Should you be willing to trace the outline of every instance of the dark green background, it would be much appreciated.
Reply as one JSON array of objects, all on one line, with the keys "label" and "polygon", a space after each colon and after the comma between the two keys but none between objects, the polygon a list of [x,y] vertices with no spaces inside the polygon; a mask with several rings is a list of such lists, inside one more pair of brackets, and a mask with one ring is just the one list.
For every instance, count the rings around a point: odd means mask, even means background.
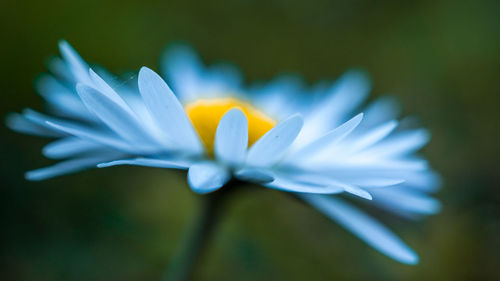
[{"label": "dark green background", "polygon": [[[500,1],[494,1],[335,1],[180,1],[25,1],[3,0],[0,7],[1,51],[1,115],[28,107],[42,110],[42,99],[33,91],[33,80],[45,69],[44,60],[57,53],[57,41],[65,37],[89,62],[97,62],[116,73],[137,69],[144,64],[157,70],[160,53],[169,42],[182,40],[194,46],[208,63],[221,60],[231,61],[240,66],[249,82],[270,78],[282,72],[298,72],[310,83],[322,79],[333,79],[350,67],[364,67],[374,79],[374,95],[393,93],[404,105],[404,113],[418,115],[434,136],[424,153],[444,178],[444,189],[437,194],[444,206],[442,213],[420,223],[407,222],[382,213],[377,214],[421,255],[421,263],[414,267],[398,264],[373,250],[308,207],[279,192],[261,189],[235,197],[195,277],[202,280],[499,280],[500,236],[499,136],[500,104]],[[46,140],[16,134],[1,126],[0,280],[158,280],[169,261],[183,230],[196,211],[196,197],[188,188],[183,173],[156,169],[121,167],[88,171],[42,182],[28,182],[23,179],[23,171],[51,164],[39,152]]]}]

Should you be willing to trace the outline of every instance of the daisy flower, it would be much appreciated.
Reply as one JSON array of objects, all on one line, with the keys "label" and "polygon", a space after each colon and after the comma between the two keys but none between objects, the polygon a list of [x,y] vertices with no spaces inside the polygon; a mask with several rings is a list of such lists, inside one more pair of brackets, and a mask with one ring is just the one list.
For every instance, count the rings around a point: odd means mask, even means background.
[{"label": "daisy flower", "polygon": [[165,79],[149,68],[143,66],[135,78],[127,82],[121,82],[103,69],[90,67],[67,42],[63,41],[59,45],[62,57],[51,60],[50,73],[40,77],[36,84],[38,91],[49,105],[51,116],[28,109],[21,114],[9,115],[7,122],[11,129],[25,133],[57,138],[42,149],[46,157],[62,161],[54,165],[25,173],[28,180],[41,180],[94,167],[106,167],[118,165],[133,165],[186,170],[189,185],[194,192],[204,194],[215,192],[231,180],[251,182],[270,188],[288,192],[308,203],[379,251],[402,263],[414,264],[418,262],[418,255],[384,226],[348,202],[356,199],[405,217],[416,218],[439,212],[440,204],[429,195],[439,187],[439,180],[426,161],[414,154],[429,141],[429,133],[423,129],[410,129],[397,121],[398,107],[392,99],[384,97],[364,106],[370,87],[369,80],[364,72],[352,70],[346,73],[333,84],[321,83],[307,89],[297,77],[281,76],[267,83],[243,87],[241,76],[235,68],[226,64],[206,67],[192,50],[185,46],[176,46],[168,50],[161,66]]}]

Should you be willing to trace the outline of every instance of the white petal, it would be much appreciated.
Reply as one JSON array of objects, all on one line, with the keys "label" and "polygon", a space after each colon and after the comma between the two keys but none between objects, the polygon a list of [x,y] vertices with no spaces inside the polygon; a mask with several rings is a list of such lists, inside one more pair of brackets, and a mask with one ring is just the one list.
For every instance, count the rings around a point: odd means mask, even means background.
[{"label": "white petal", "polygon": [[35,82],[36,87],[39,94],[51,105],[51,109],[63,116],[75,119],[84,119],[90,121],[95,121],[95,116],[89,112],[77,94],[72,90],[63,85],[60,81],[49,75],[41,75]]},{"label": "white petal", "polygon": [[[298,182],[315,185],[321,186],[325,186],[337,190],[344,191],[368,200],[372,200],[371,194],[367,191],[361,188],[354,185],[343,182],[333,179],[327,175],[312,173],[289,172],[280,175],[279,180],[286,180],[288,181],[292,180]],[[321,192],[310,192],[313,193],[323,193]]]},{"label": "white petal", "polygon": [[235,176],[239,179],[244,181],[248,181],[260,183],[268,183],[273,181],[274,179],[274,174],[270,171],[265,169],[251,168],[243,168],[235,173]]},{"label": "white petal", "polygon": [[117,157],[121,154],[111,152],[109,153],[103,153],[99,155],[95,156],[91,156],[75,159],[64,161],[51,166],[30,171],[25,174],[26,179],[33,181],[38,181],[66,174],[72,173],[86,169],[94,167],[99,163],[104,161],[108,161]]},{"label": "white petal", "polygon": [[151,140],[145,131],[143,126],[138,120],[134,113],[128,107],[124,107],[114,101],[107,95],[91,87],[79,83],[76,88],[78,93],[89,110],[93,111],[101,120],[105,124],[119,135],[124,138],[132,142],[141,144],[146,143],[150,144]]},{"label": "white petal", "polygon": [[439,201],[425,194],[407,189],[403,188],[392,188],[390,189],[378,189],[372,191],[375,198],[374,202],[393,211],[397,214],[403,212],[408,212],[418,214],[431,215],[439,212],[441,208]]},{"label": "white petal", "polygon": [[7,115],[6,121],[6,125],[11,129],[17,132],[33,135],[47,137],[59,137],[65,135],[58,131],[52,128],[47,128],[47,126],[43,126],[43,127],[38,124],[33,122],[22,115],[17,113],[11,113]]},{"label": "white petal", "polygon": [[264,185],[270,188],[291,192],[305,193],[326,194],[334,194],[339,193],[344,191],[344,188],[336,185],[331,185],[319,183],[314,182],[314,176],[312,175],[307,177],[307,180],[294,179],[286,175],[276,174],[274,176],[274,181]]},{"label": "white petal", "polygon": [[379,98],[378,98],[373,102],[371,103],[363,110],[365,114],[365,119],[359,127],[359,131],[364,131],[379,125],[383,123],[397,118],[400,112],[400,108],[398,104],[393,97],[384,96]]},{"label": "white petal", "polygon": [[301,148],[297,151],[292,154],[289,158],[290,161],[300,161],[301,158],[311,156],[316,153],[321,152],[323,149],[331,147],[340,141],[357,127],[361,121],[363,117],[363,113],[360,113],[351,119],[340,126]]},{"label": "white petal", "polygon": [[365,190],[355,186],[351,185],[345,185],[344,188],[345,191],[356,196],[369,200],[372,200],[372,195],[368,192]]},{"label": "white petal", "polygon": [[201,87],[202,84],[201,77],[204,70],[200,59],[190,47],[183,45],[178,45],[169,48],[169,49],[166,53],[162,63],[162,71],[165,76],[179,98],[182,102],[187,102],[195,100],[200,95],[203,90]]},{"label": "white petal", "polygon": [[84,127],[80,125],[62,121],[56,121],[52,120],[46,122],[47,125],[61,132],[80,138],[94,142],[100,143],[104,145],[112,147],[120,150],[133,152],[133,151],[129,145],[122,140],[115,136],[100,132],[94,129],[88,127]]},{"label": "white petal", "polygon": [[29,109],[24,109],[22,113],[23,113],[23,117],[34,124],[38,125],[38,126],[46,128],[51,131],[54,131],[54,128],[53,128],[47,124],[47,121],[53,122],[57,122],[61,120],[61,119],[43,114],[33,110]]},{"label": "white petal", "polygon": [[381,224],[352,206],[336,198],[325,196],[309,194],[300,194],[301,198],[323,213],[331,219],[336,221],[352,233],[379,251],[400,262],[407,264],[418,264],[418,255],[395,235]]},{"label": "white petal", "polygon": [[271,166],[279,161],[300,132],[304,121],[300,115],[294,115],[279,123],[258,140],[257,142],[253,144],[248,153],[247,162],[248,165],[262,167]]},{"label": "white petal", "polygon": [[355,185],[365,187],[385,187],[397,185],[405,182],[405,180],[403,179],[394,178],[372,177],[365,177],[361,176],[358,178],[352,179],[348,182]]},{"label": "white petal", "polygon": [[89,67],[76,51],[71,47],[69,43],[63,40],[59,42],[59,46],[61,53],[65,60],[69,65],[69,69],[75,78],[77,82],[84,83],[88,85],[92,85],[92,82],[89,76],[88,71]]},{"label": "white petal", "polygon": [[101,93],[105,95],[111,100],[127,111],[131,111],[129,107],[123,99],[117,94],[113,88],[109,85],[96,73],[91,69],[89,69],[89,74],[92,80],[93,84],[92,86],[93,86]]},{"label": "white petal", "polygon": [[308,143],[312,140],[322,135],[333,128],[338,126],[350,117],[351,112],[365,100],[371,87],[371,83],[368,76],[364,72],[355,70],[346,72],[326,93],[324,98],[319,100],[314,107],[311,108],[311,114],[306,116],[305,121],[304,131],[299,137],[297,141],[300,143]]},{"label": "white petal", "polygon": [[141,158],[136,158],[134,159],[129,159],[117,160],[105,163],[101,163],[97,165],[100,168],[108,167],[112,166],[121,165],[128,165],[143,166],[161,168],[184,169],[188,169],[190,162],[180,159],[175,159],[169,160],[163,159]]},{"label": "white petal", "polygon": [[139,78],[138,83],[141,95],[156,122],[175,143],[181,149],[194,154],[200,154],[203,150],[201,143],[192,125],[179,101],[172,92],[168,86],[159,75],[146,67],[142,67],[139,73]]},{"label": "white petal", "polygon": [[248,145],[248,127],[247,120],[243,112],[236,108],[228,111],[221,119],[217,128],[215,137],[214,150],[216,158],[221,161],[229,165],[236,166],[240,165],[244,162]]},{"label": "white petal", "polygon": [[391,133],[397,126],[398,122],[394,120],[391,120],[373,129],[366,133],[354,142],[351,149],[352,151],[361,150],[365,148],[369,147],[383,139]]},{"label": "white petal", "polygon": [[201,162],[193,165],[189,167],[188,174],[188,181],[191,188],[194,192],[198,193],[203,194],[215,191],[221,187],[230,179],[230,175],[229,171],[225,168],[213,162]]},{"label": "white petal", "polygon": [[74,137],[66,137],[52,142],[46,145],[42,150],[43,155],[49,158],[56,159],[67,158],[73,156],[90,152],[100,149],[109,149],[101,144],[94,142]]},{"label": "white petal", "polygon": [[381,157],[400,156],[407,155],[416,151],[425,145],[430,139],[430,135],[428,131],[423,129],[415,130],[403,132],[393,136],[374,146],[367,151],[370,155],[376,155],[376,157]]}]

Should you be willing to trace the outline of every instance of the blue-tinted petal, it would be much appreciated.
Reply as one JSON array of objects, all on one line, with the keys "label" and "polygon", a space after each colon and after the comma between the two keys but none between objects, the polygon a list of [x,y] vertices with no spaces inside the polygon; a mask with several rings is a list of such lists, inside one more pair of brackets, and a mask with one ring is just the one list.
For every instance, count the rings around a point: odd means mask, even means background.
[{"label": "blue-tinted petal", "polygon": [[101,153],[101,155],[84,157],[60,162],[52,166],[30,171],[25,174],[26,179],[33,181],[43,180],[62,175],[77,172],[86,169],[94,167],[100,162],[107,161],[120,156],[116,153]]},{"label": "blue-tinted petal", "polygon": [[115,148],[120,150],[133,152],[133,149],[129,145],[115,135],[111,135],[108,133],[104,133],[98,130],[73,123],[62,121],[53,121],[47,121],[46,124],[54,129],[66,134],[72,135],[76,137],[94,142],[100,143],[107,146]]},{"label": "blue-tinted petal", "polygon": [[350,118],[351,114],[366,98],[371,87],[371,83],[368,75],[361,71],[352,70],[345,73],[327,92],[324,97],[311,107],[310,113],[305,118],[304,133],[299,136],[298,143],[307,143],[330,130],[338,126]]},{"label": "blue-tinted petal", "polygon": [[88,73],[89,66],[88,65],[71,46],[67,41],[61,40],[59,44],[60,51],[63,57],[68,64],[69,65],[69,69],[78,82],[87,84],[88,85],[92,85],[92,83]]},{"label": "blue-tinted petal", "polygon": [[270,188],[277,189],[290,192],[305,193],[326,194],[333,194],[340,193],[344,191],[344,187],[332,184],[316,181],[316,177],[313,175],[309,175],[305,178],[293,178],[286,174],[282,174],[274,173],[274,181],[263,185]]},{"label": "blue-tinted petal", "polygon": [[363,117],[363,113],[361,113],[351,119],[340,126],[301,148],[300,148],[290,156],[290,161],[301,161],[305,157],[309,157],[313,155],[322,151],[323,149],[331,147],[337,143],[350,133],[358,126],[361,121]]},{"label": "blue-tinted petal", "polygon": [[99,143],[94,142],[74,137],[66,137],[52,142],[48,144],[43,148],[42,152],[46,157],[54,159],[59,159],[71,157],[77,155],[86,153],[102,149],[108,149],[108,148]]},{"label": "blue-tinted petal", "polygon": [[367,132],[363,135],[353,140],[352,146],[352,150],[361,150],[368,147],[372,146],[386,137],[398,126],[398,121],[392,120],[378,126]]},{"label": "blue-tinted petal", "polygon": [[200,60],[193,50],[189,47],[184,45],[178,45],[171,47],[166,53],[162,65],[162,71],[174,90],[176,95],[184,102],[195,100],[199,94],[200,86],[200,78],[202,70],[202,64]]},{"label": "blue-tinted petal", "polygon": [[294,115],[281,122],[274,127],[263,136],[255,143],[252,146],[249,150],[247,160],[247,164],[250,166],[256,166],[260,167],[271,166],[279,161],[300,132],[304,121],[300,115]]},{"label": "blue-tinted petal", "polygon": [[161,168],[184,169],[188,169],[190,162],[185,160],[179,159],[163,159],[141,158],[136,158],[134,159],[130,159],[116,160],[109,162],[105,163],[101,163],[97,165],[100,168],[108,167],[112,166],[121,165],[128,165],[143,166]]},{"label": "blue-tinted petal", "polygon": [[419,259],[416,253],[412,250],[394,234],[381,224],[352,206],[339,199],[321,195],[305,194],[300,194],[302,199],[323,213],[328,217],[337,222],[369,245],[388,256],[400,262],[407,264],[417,264]]},{"label": "blue-tinted petal", "polygon": [[164,131],[179,148],[189,153],[198,154],[202,153],[203,148],[199,139],[181,104],[161,77],[150,69],[144,67],[140,70],[138,83],[140,91],[145,103],[159,127]]},{"label": "blue-tinted petal", "polygon": [[373,147],[367,152],[378,157],[404,156],[414,152],[423,147],[430,139],[430,135],[428,131],[423,129],[415,130],[401,132],[394,135]]},{"label": "blue-tinted petal", "polygon": [[191,188],[194,192],[202,194],[212,192],[218,189],[224,185],[230,178],[230,174],[228,170],[220,165],[214,162],[201,162],[193,165],[189,167],[188,174],[188,181]]},{"label": "blue-tinted petal", "polygon": [[371,190],[375,198],[374,203],[378,204],[393,211],[397,214],[403,212],[407,212],[416,214],[431,215],[439,212],[441,208],[439,201],[425,194],[404,188],[400,188],[381,189]]},{"label": "blue-tinted petal", "polygon": [[35,123],[28,119],[24,116],[20,114],[16,113],[9,113],[6,118],[6,125],[11,129],[17,132],[33,135],[47,137],[59,137],[65,135],[60,132],[51,128],[47,128],[47,126],[42,126],[37,123]]},{"label": "blue-tinted petal", "polygon": [[216,158],[221,161],[229,165],[236,166],[241,165],[245,160],[248,143],[248,127],[247,120],[243,112],[236,108],[228,111],[221,119],[217,128],[215,137],[214,150]]},{"label": "blue-tinted petal", "polygon": [[273,181],[274,179],[274,174],[270,171],[266,169],[252,168],[244,168],[240,170],[239,170],[235,173],[235,177],[236,177],[241,180],[245,181],[249,181],[263,184],[264,183],[268,183]]},{"label": "blue-tinted petal", "polygon": [[136,115],[127,107],[125,107],[115,102],[108,96],[99,91],[94,88],[82,84],[78,84],[76,88],[78,93],[89,110],[95,113],[99,118],[105,124],[120,136],[132,142],[141,144],[146,143],[150,144],[150,140],[147,133],[144,129],[144,127],[138,120]]}]

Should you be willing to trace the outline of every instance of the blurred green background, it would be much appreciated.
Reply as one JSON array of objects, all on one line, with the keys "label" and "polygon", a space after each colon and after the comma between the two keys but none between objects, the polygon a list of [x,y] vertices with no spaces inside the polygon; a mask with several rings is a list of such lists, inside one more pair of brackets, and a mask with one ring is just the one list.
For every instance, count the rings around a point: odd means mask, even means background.
[{"label": "blurred green background", "polygon": [[[404,107],[404,113],[418,115],[433,134],[433,139],[423,152],[444,178],[444,187],[437,195],[443,203],[443,212],[422,222],[408,222],[380,212],[379,217],[421,255],[421,263],[415,267],[398,264],[373,250],[338,226],[282,193],[263,189],[234,198],[195,276],[202,280],[500,280],[500,172],[498,168],[500,133],[500,1],[378,1],[358,0],[341,2],[321,0],[299,1],[272,0],[262,1],[96,1],[25,1],[3,0],[0,13],[1,47],[1,116],[28,107],[43,110],[42,100],[33,90],[33,81],[39,73],[46,71],[44,62],[57,52],[57,41],[65,37],[89,62],[97,62],[116,73],[139,69],[143,64],[158,70],[159,55],[169,42],[182,40],[196,48],[206,62],[231,61],[240,66],[248,82],[271,78],[283,72],[298,72],[310,83],[323,79],[333,79],[350,67],[363,67],[371,73],[374,83],[373,98],[386,92],[395,95]],[[188,189],[183,172],[133,167],[97,169],[41,182],[26,182],[23,177],[24,171],[52,164],[39,153],[46,140],[16,134],[1,126],[0,280],[159,280],[183,232],[196,211],[197,197]]]}]

